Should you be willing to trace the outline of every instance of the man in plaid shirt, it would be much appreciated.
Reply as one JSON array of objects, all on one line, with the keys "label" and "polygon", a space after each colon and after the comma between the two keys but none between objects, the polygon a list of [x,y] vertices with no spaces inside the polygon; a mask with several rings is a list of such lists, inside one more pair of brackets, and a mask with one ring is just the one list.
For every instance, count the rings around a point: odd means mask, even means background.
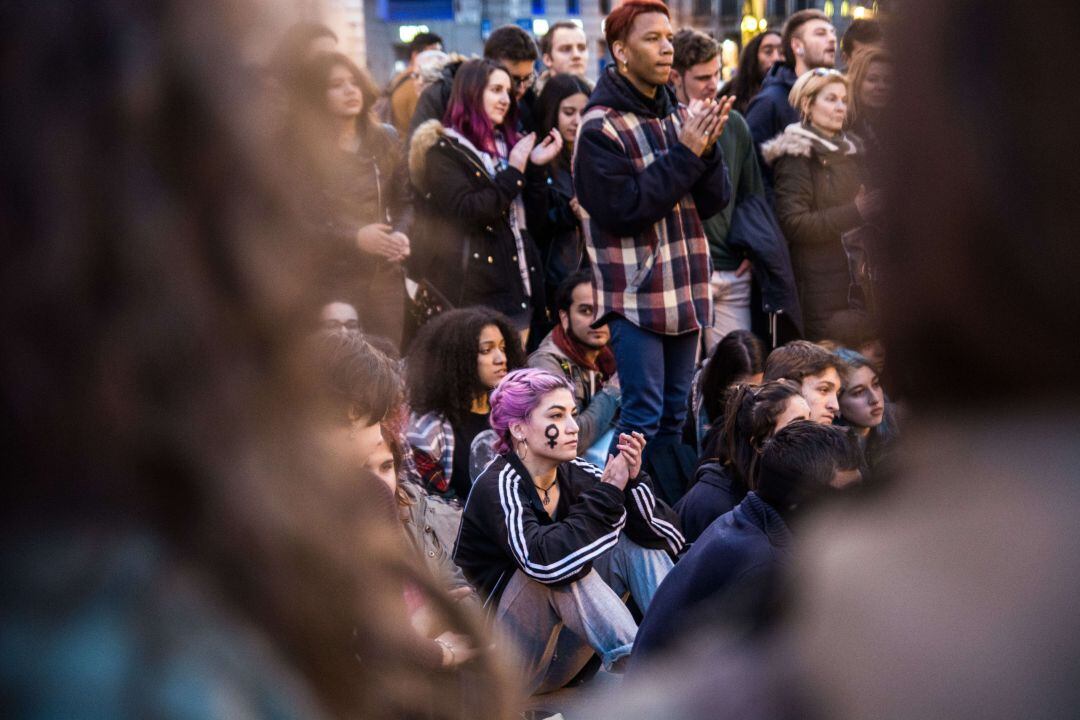
[{"label": "man in plaid shirt", "polygon": [[680,108],[667,84],[673,58],[673,34],[666,6],[654,0],[627,0],[606,18],[605,35],[615,63],[601,76],[584,115],[575,150],[574,175],[578,200],[590,217],[585,238],[596,281],[597,323],[609,323],[623,397],[618,432],[641,431],[649,440],[678,438],[684,419],[700,330],[710,325],[710,252],[701,219],[719,212],[727,203],[731,187],[720,149],[715,144],[727,119],[730,103],[708,100]]}]

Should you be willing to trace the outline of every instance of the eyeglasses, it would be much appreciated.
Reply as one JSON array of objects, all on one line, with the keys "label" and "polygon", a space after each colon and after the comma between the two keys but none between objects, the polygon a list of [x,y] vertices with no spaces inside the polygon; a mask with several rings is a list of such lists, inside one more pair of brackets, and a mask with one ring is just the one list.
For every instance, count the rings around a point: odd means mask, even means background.
[{"label": "eyeglasses", "polygon": [[330,319],[323,321],[322,326],[323,329],[328,331],[335,332],[344,329],[350,332],[357,332],[360,328],[360,324],[358,320],[352,319],[344,321]]},{"label": "eyeglasses", "polygon": [[833,76],[844,77],[843,73],[833,68],[823,68],[819,67],[810,71],[811,74],[816,77],[826,77]]},{"label": "eyeglasses", "polygon": [[537,72],[533,71],[526,75],[520,76],[510,75],[513,87],[531,87],[535,82],[537,78]]}]

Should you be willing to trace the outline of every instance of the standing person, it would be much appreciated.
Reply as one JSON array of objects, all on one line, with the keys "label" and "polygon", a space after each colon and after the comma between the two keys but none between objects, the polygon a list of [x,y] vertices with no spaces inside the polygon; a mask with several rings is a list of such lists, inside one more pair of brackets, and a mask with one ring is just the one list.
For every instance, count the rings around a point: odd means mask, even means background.
[{"label": "standing person", "polygon": [[[371,428],[398,396],[393,364],[367,349],[348,363],[361,376],[346,395],[318,393],[321,379],[295,353],[317,312],[304,226],[293,217],[300,179],[257,112],[259,85],[247,54],[265,17],[254,3],[111,1],[77,6],[54,2],[0,4],[0,46],[19,62],[5,64],[5,94],[0,103],[0,212],[5,240],[0,246],[2,327],[0,399],[7,492],[0,511],[5,536],[0,552],[0,626],[4,715],[23,718],[294,718],[509,717],[508,693],[478,622],[469,634],[480,653],[471,668],[483,706],[456,707],[462,676],[416,662],[415,637],[402,611],[402,584],[425,580],[392,535],[389,492],[359,468]],[[449,612],[456,605],[436,587],[430,597]],[[320,453],[324,439],[347,452]]]},{"label": "standing person", "polygon": [[546,67],[537,80],[536,85],[537,92],[542,92],[548,80],[559,75],[568,74],[576,76],[584,81],[587,72],[589,55],[587,38],[582,28],[572,21],[557,21],[541,38],[539,43],[542,64]]},{"label": "standing person", "polygon": [[770,29],[754,37],[744,47],[734,76],[720,88],[718,95],[735,97],[734,110],[745,115],[751,100],[760,90],[764,79],[774,65],[783,59],[782,36],[779,30]]},{"label": "standing person", "polygon": [[579,454],[583,456],[595,445],[601,445],[597,465],[603,465],[620,402],[620,390],[614,356],[609,346],[610,332],[606,325],[591,327],[595,320],[594,287],[591,271],[579,271],[566,280],[557,292],[555,305],[559,323],[528,358],[529,366],[563,376],[572,384],[577,412]]},{"label": "standing person", "polygon": [[368,75],[342,53],[321,53],[300,68],[294,90],[296,96],[294,125],[290,140],[293,144],[309,144],[322,162],[313,168],[309,191],[315,194],[305,209],[321,241],[316,250],[323,293],[348,301],[358,311],[364,332],[385,337],[396,347],[401,343],[405,318],[405,288],[402,264],[411,252],[407,234],[403,178],[398,172],[399,155],[396,132],[378,123],[372,112],[378,91]]},{"label": "standing person", "polygon": [[529,164],[526,176],[525,204],[528,232],[536,243],[543,259],[545,290],[548,298],[553,298],[557,290],[567,278],[588,265],[582,227],[583,212],[576,196],[572,175],[573,148],[582,114],[591,90],[587,83],[576,75],[558,75],[545,85],[536,104],[537,137],[546,137],[553,130],[557,131],[563,143],[562,149],[553,160],[545,165]]},{"label": "standing person", "polygon": [[849,70],[856,55],[860,52],[876,48],[880,50],[884,41],[884,37],[879,20],[863,18],[854,20],[845,31],[840,41],[842,68]]},{"label": "standing person", "polygon": [[893,81],[894,65],[889,55],[882,48],[870,47],[856,53],[849,67],[848,78],[850,90],[846,123],[845,127],[861,140],[864,153],[868,179],[876,187],[883,182],[883,172],[880,168],[882,161],[882,131]]},{"label": "standing person", "polygon": [[472,483],[474,454],[478,457],[486,451],[487,438],[477,438],[489,428],[489,394],[509,371],[523,366],[526,358],[514,331],[505,317],[487,308],[478,307],[448,311],[438,316],[423,327],[411,347],[406,364],[406,385],[411,414],[408,421],[407,436],[421,480],[430,491],[463,499],[467,496]]},{"label": "standing person", "polygon": [[[733,250],[726,242],[735,205],[753,195],[764,197],[764,187],[751,134],[743,116],[732,110],[717,143],[725,159],[732,190],[729,200],[719,213],[703,219],[712,265],[711,286],[713,302],[713,319],[705,334],[706,350],[710,350],[722,338],[735,330],[748,330],[751,326],[751,262],[743,252]],[[720,70],[720,46],[715,40],[701,32],[685,29],[675,35],[672,80],[679,102],[686,106],[696,100],[702,101],[716,96]]]},{"label": "standing person", "polygon": [[[517,124],[515,131],[527,132],[533,129],[531,110],[535,95],[532,91],[536,76],[534,64],[538,57],[536,43],[526,31],[515,25],[506,25],[493,30],[484,45],[483,58],[494,62],[504,69],[511,79],[511,94],[517,105]],[[430,120],[444,118],[449,104],[455,75],[464,62],[452,62],[445,67],[442,78],[425,88],[419,99],[409,125],[409,135],[412,136],[420,125]]]},{"label": "standing person", "polygon": [[870,360],[851,350],[842,348],[836,352],[844,364],[841,371],[842,388],[838,397],[842,425],[854,428],[862,449],[866,468],[871,471],[878,466],[897,435],[897,420],[893,405],[888,400],[880,381],[879,373]]},{"label": "standing person", "polygon": [[842,234],[863,224],[875,214],[880,203],[880,193],[865,189],[859,142],[843,133],[847,112],[848,82],[838,71],[819,68],[801,77],[791,90],[791,102],[799,108],[802,120],[787,127],[782,134],[761,147],[765,161],[774,167],[776,213],[790,246],[792,263],[805,325],[805,337],[814,341],[826,337],[831,316],[848,308],[850,277],[848,258],[841,240]]},{"label": "standing person", "polygon": [[[756,148],[772,139],[786,127],[799,120],[799,111],[789,100],[790,93],[797,79],[810,70],[817,68],[833,68],[836,58],[836,32],[828,17],[820,10],[809,9],[799,11],[790,16],[784,26],[782,36],[784,60],[773,65],[763,82],[761,90],[751,101],[747,109],[746,117]],[[763,167],[765,183],[771,188],[773,177],[768,167]]]},{"label": "standing person", "polygon": [[[684,543],[673,511],[655,498],[649,477],[640,469],[645,440],[640,434],[621,436],[617,441],[621,453],[602,470],[577,458],[578,444],[572,388],[564,378],[542,370],[526,369],[509,374],[492,395],[491,425],[499,437],[498,455],[477,479],[464,510],[453,559],[479,591],[496,624],[517,647],[525,687],[532,693],[556,690],[571,680],[596,652],[609,670],[619,670],[633,645],[637,626],[621,597],[629,593],[641,609],[648,607]],[[564,624],[568,632],[559,640]]]},{"label": "standing person", "polygon": [[543,165],[552,161],[562,148],[562,138],[555,129],[538,144],[534,134],[518,136],[515,120],[515,105],[511,95],[511,78],[504,68],[490,59],[465,62],[456,74],[444,121],[430,121],[419,127],[413,137],[409,160],[412,183],[423,195],[421,204],[431,223],[442,231],[439,242],[430,246],[424,276],[456,306],[485,305],[507,315],[525,339],[535,310],[543,311],[544,290],[539,255],[527,231],[523,195],[527,163]]},{"label": "standing person", "polygon": [[417,80],[418,64],[417,59],[420,54],[427,51],[442,51],[442,37],[434,33],[424,32],[416,35],[409,44],[409,64],[389,83],[386,94],[390,107],[390,121],[401,135],[405,136],[420,96]]},{"label": "standing person", "polygon": [[730,103],[694,102],[690,108],[679,107],[668,85],[673,57],[672,33],[667,6],[654,0],[629,0],[606,18],[605,33],[615,63],[601,76],[582,121],[574,165],[574,178],[580,202],[590,216],[587,244],[597,286],[597,323],[609,323],[623,394],[619,432],[641,431],[650,442],[670,449],[677,445],[685,416],[699,333],[710,321],[708,243],[700,220],[723,208],[731,194],[722,152],[715,144],[727,121]]},{"label": "standing person", "polygon": [[838,396],[841,386],[839,371],[843,364],[835,354],[816,344],[807,341],[800,340],[790,342],[772,351],[765,362],[764,381],[787,379],[797,383],[803,396],[810,408],[810,420],[822,424],[832,424],[839,415],[839,403]]}]

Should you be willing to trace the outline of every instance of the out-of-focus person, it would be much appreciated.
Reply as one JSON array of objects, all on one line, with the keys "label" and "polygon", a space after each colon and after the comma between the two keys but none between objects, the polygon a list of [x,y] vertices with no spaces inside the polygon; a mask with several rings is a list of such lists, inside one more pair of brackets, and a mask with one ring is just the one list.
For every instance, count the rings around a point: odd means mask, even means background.
[{"label": "out-of-focus person", "polygon": [[443,50],[442,38],[435,33],[423,32],[417,34],[409,44],[409,64],[389,82],[386,92],[390,106],[390,121],[402,136],[406,135],[422,89],[418,80],[419,56],[426,52],[438,52]]},{"label": "out-of-focus person", "polygon": [[895,69],[893,61],[882,48],[870,47],[858,52],[850,63],[847,74],[850,88],[846,127],[862,141],[868,178],[876,187],[883,183],[883,139],[881,135],[885,120],[884,115],[888,110]]},{"label": "out-of-focus person", "polygon": [[[4,544],[0,553],[4,705],[21,718],[217,718],[475,716],[456,705],[457,674],[427,671],[411,660],[417,637],[403,615],[402,584],[426,581],[387,531],[388,493],[358,466],[371,428],[397,391],[386,360],[360,366],[365,378],[354,401],[329,401],[299,348],[318,310],[291,168],[261,132],[259,81],[241,55],[257,16],[245,3],[147,3],[118,1],[78,7],[51,2],[0,8],[1,45],[19,62],[6,65],[0,145],[3,153],[0,267],[4,342],[0,358],[8,496],[3,504]],[[480,629],[455,614],[482,651],[474,662],[485,714],[506,715],[507,697]],[[454,613],[452,600],[435,590],[432,603]]]},{"label": "out-of-focus person", "polygon": [[860,18],[851,22],[845,31],[840,41],[841,59],[841,68],[850,72],[852,62],[858,53],[872,49],[881,49],[884,44],[884,36],[880,21],[873,18]]},{"label": "out-of-focus person", "polygon": [[320,267],[318,271],[322,292],[347,299],[358,312],[364,333],[386,337],[396,348],[401,344],[404,329],[406,297],[403,264],[411,251],[404,171],[400,166],[397,132],[377,121],[373,111],[379,92],[368,74],[342,53],[321,53],[300,67],[294,83],[293,122],[286,140],[294,145],[290,152],[310,151],[315,159],[298,191],[304,198],[305,210],[314,235],[320,240],[310,248]]}]

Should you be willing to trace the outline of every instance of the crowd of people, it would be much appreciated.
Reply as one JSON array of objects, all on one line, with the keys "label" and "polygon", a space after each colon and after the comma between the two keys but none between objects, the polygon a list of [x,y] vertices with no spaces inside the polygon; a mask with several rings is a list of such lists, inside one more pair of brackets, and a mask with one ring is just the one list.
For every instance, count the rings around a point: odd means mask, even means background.
[{"label": "crowd of people", "polygon": [[[317,145],[304,203],[320,282],[321,332],[357,352],[373,344],[401,364],[402,401],[383,415],[356,414],[387,447],[381,454],[363,451],[362,464],[386,480],[413,516],[434,507],[447,522],[427,523],[426,549],[447,589],[475,599],[519,660],[517,677],[528,694],[555,691],[585,672],[592,656],[615,673],[687,633],[700,606],[777,569],[792,517],[863,476],[872,479],[897,434],[898,413],[881,386],[885,359],[874,331],[870,253],[848,236],[875,232],[882,202],[872,170],[891,66],[875,21],[856,21],[842,41],[847,72],[839,72],[837,33],[822,11],[803,10],[747,45],[736,77],[721,88],[719,43],[701,31],[674,29],[664,3],[628,0],[606,17],[604,33],[611,59],[595,83],[587,78],[589,38],[574,22],[556,22],[538,42],[517,25],[492,30],[479,59],[447,53],[439,36],[422,32],[410,43],[408,66],[380,93],[365,70],[325,44],[333,35],[320,25],[294,28],[269,78],[283,98],[285,138]],[[440,634],[423,624],[450,667],[466,663],[477,650],[462,635]],[[356,362],[347,386],[370,393],[364,363]],[[761,589],[753,607],[768,605]],[[710,581],[692,578],[709,567]]]},{"label": "crowd of people", "polygon": [[[907,396],[925,400],[909,377],[920,370],[943,399],[968,387],[904,344],[887,354],[880,327],[885,219],[886,129],[893,63],[877,21],[855,21],[840,40],[825,13],[803,9],[746,45],[734,78],[721,84],[719,43],[701,31],[674,28],[667,6],[655,0],[625,0],[606,17],[603,33],[611,57],[595,82],[588,77],[590,39],[576,23],[558,22],[539,40],[515,25],[492,30],[480,58],[461,57],[430,32],[415,36],[405,69],[381,90],[323,25],[296,25],[259,75],[258,100],[238,111],[230,98],[236,26],[229,7],[192,15],[177,8],[168,30],[141,4],[117,0],[125,12],[62,28],[47,11],[3,24],[28,68],[20,86],[39,114],[2,105],[27,144],[3,143],[14,163],[10,186],[35,185],[5,215],[17,241],[4,272],[33,285],[2,284],[14,326],[4,364],[11,464],[29,482],[6,511],[13,538],[4,551],[6,587],[4,629],[14,657],[3,672],[28,716],[74,716],[92,692],[104,717],[518,717],[552,691],[588,681],[602,667],[636,689],[722,623],[749,664],[786,617],[793,561],[822,506],[888,488]],[[59,67],[78,68],[58,75],[56,93],[80,98],[97,112],[69,112],[26,78]],[[83,65],[65,62],[84,55],[112,22],[131,30],[130,42],[108,44]],[[892,385],[899,357],[908,382]],[[57,141],[72,152],[52,164]]]}]

